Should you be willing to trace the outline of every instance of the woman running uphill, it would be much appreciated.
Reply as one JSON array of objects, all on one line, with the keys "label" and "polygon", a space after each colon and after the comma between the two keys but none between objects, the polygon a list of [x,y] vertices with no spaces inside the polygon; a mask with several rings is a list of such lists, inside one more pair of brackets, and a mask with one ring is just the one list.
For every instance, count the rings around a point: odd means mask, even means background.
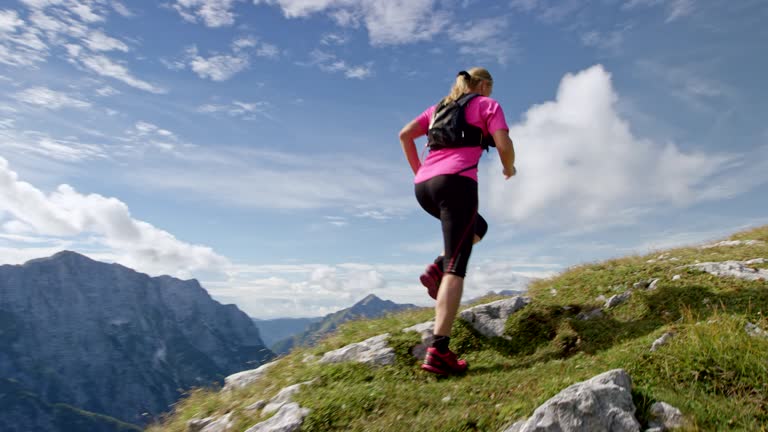
[{"label": "woman running uphill", "polygon": [[[476,67],[458,74],[449,94],[436,105],[429,108],[403,128],[399,136],[404,153],[415,175],[415,192],[417,200],[424,210],[441,221],[445,249],[420,278],[429,295],[437,301],[433,344],[427,351],[422,369],[439,374],[453,374],[466,372],[468,365],[448,348],[452,326],[461,301],[464,279],[473,244],[479,242],[487,232],[488,224],[478,213],[478,163],[484,149],[497,146],[506,180],[515,175],[515,155],[502,107],[490,97],[494,80],[486,69]],[[427,134],[430,152],[422,164],[415,144],[415,139]]]}]

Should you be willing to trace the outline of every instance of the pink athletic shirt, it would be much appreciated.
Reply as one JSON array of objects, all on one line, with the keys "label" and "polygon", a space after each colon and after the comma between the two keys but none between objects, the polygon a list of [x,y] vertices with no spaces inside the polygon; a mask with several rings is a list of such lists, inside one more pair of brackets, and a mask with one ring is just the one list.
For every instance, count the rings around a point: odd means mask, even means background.
[{"label": "pink athletic shirt", "polygon": [[[420,183],[438,175],[453,174],[478,163],[483,151],[481,147],[464,147],[452,149],[443,149],[430,152],[422,164],[414,179],[414,183]],[[492,134],[498,130],[509,130],[502,108],[497,101],[488,97],[478,96],[471,100],[465,108],[465,118],[468,124],[481,128],[484,134]],[[426,110],[415,119],[427,131],[437,105]],[[459,174],[478,181],[478,168],[473,168]]]}]

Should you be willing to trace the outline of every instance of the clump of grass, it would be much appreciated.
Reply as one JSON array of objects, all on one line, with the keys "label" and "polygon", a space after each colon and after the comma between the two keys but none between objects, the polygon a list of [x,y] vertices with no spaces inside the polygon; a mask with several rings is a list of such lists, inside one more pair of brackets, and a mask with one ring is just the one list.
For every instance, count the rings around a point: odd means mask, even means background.
[{"label": "clump of grass", "polygon": [[[741,398],[768,408],[768,342],[768,338],[749,335],[745,329],[747,321],[743,315],[729,315],[722,312],[717,312],[705,321],[701,321],[690,312],[686,312],[685,319],[686,323],[668,346],[661,349],[649,364],[664,378],[679,385],[694,386],[707,393]],[[764,319],[760,323],[764,328],[767,324]]]},{"label": "clump of grass", "polygon": [[577,315],[581,309],[578,305],[572,305],[565,307],[541,304],[534,302],[511,316],[506,323],[504,334],[508,341],[507,347],[508,353],[514,355],[519,354],[528,355],[533,353],[539,347],[556,339],[560,328],[567,328],[560,326],[562,322]]}]

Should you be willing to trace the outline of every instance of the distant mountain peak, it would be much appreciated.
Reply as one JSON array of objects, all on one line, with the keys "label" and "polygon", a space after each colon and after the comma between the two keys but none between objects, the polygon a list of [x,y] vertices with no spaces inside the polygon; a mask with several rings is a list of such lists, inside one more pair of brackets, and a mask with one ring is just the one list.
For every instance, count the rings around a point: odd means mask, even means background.
[{"label": "distant mountain peak", "polygon": [[370,294],[358,302],[357,301],[357,305],[364,305],[376,302],[382,302],[383,300],[375,295],[376,294]]},{"label": "distant mountain peak", "polygon": [[96,262],[96,261],[80,253],[68,250],[62,250],[49,257],[38,258],[27,261],[25,264],[40,263],[40,262],[53,261],[55,262],[68,260],[78,262]]},{"label": "distant mountain peak", "polygon": [[67,250],[63,250],[59,252],[50,257],[53,259],[72,258],[80,258],[80,259],[84,258],[90,260],[92,260],[90,258],[80,253],[73,251]]},{"label": "distant mountain peak", "polygon": [[[97,261],[76,252],[65,250],[48,257],[29,261],[23,265],[0,265],[0,352],[0,376],[6,379],[17,379],[24,390],[39,396],[44,403],[35,409],[43,414],[53,408],[44,404],[63,403],[90,412],[112,417],[134,425],[143,425],[153,416],[162,412],[187,389],[219,382],[224,376],[260,365],[273,357],[262,341],[258,330],[248,316],[233,305],[223,305],[212,299],[196,280],[184,281],[168,276],[151,277],[124,266]],[[54,430],[34,422],[38,416],[13,409],[30,418],[14,430]],[[0,404],[0,430],[5,430],[6,411],[5,404]],[[78,430],[119,430],[102,428],[77,427]]]}]

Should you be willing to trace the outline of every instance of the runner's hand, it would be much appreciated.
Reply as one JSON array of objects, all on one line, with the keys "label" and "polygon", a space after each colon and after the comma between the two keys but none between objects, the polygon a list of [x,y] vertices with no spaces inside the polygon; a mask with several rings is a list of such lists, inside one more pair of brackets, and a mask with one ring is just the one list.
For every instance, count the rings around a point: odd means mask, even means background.
[{"label": "runner's hand", "polygon": [[508,179],[513,176],[516,175],[517,171],[515,167],[513,166],[509,169],[504,168],[503,173],[503,174],[505,177],[505,179]]}]

